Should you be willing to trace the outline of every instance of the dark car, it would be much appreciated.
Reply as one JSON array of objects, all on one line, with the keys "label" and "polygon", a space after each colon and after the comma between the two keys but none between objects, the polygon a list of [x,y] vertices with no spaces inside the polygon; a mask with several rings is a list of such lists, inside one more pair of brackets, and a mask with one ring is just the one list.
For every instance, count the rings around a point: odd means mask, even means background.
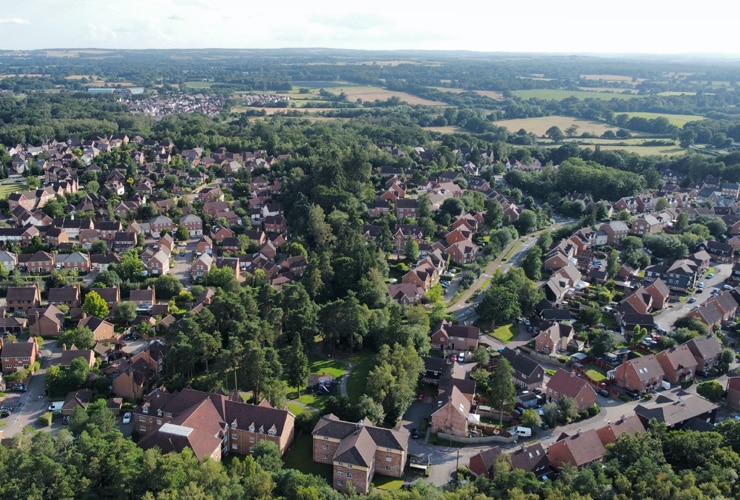
[{"label": "dark car", "polygon": [[638,391],[632,390],[628,390],[626,391],[628,395],[635,399],[638,399],[640,396],[640,392]]},{"label": "dark car", "polygon": [[610,396],[610,392],[606,389],[601,388],[603,389],[597,389],[598,394],[599,394],[604,397],[608,397]]},{"label": "dark car", "polygon": [[414,439],[418,439],[420,436],[420,432],[418,428],[414,428],[411,432],[411,437]]}]

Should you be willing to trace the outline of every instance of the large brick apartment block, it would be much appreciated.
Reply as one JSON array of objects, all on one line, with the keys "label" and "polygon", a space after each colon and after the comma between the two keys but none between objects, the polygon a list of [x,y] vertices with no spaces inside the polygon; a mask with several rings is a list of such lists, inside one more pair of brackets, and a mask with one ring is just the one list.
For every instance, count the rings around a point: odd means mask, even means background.
[{"label": "large brick apartment block", "polygon": [[393,477],[402,477],[407,458],[409,434],[405,431],[398,431],[373,426],[369,420],[365,419],[356,423],[339,420],[335,415],[331,414],[322,417],[313,429],[313,461],[333,465],[332,486],[339,491],[349,491],[350,483],[356,493],[365,494],[369,491],[370,485],[375,473]]}]

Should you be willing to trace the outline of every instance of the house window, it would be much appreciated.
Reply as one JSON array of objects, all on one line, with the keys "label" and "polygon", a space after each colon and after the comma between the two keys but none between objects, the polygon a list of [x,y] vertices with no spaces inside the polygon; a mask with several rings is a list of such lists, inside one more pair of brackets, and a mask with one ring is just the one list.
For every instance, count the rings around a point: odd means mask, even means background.
[{"label": "house window", "polygon": [[347,473],[347,478],[350,479],[352,478],[352,473]]},{"label": "house window", "polygon": [[141,422],[145,422],[146,420],[147,419],[143,416],[140,416],[139,419]]},{"label": "house window", "polygon": [[328,455],[327,454],[323,454],[323,458],[324,460],[328,459]]},{"label": "house window", "polygon": [[388,457],[385,458],[386,462],[391,462],[392,460],[392,458],[388,456]]},{"label": "house window", "polygon": [[390,471],[391,470],[391,466],[387,465],[386,464],[385,469],[386,471]]},{"label": "house window", "polygon": [[250,447],[249,449],[249,453],[253,453],[253,447]]},{"label": "house window", "polygon": [[343,486],[344,483],[342,482],[344,481],[338,480],[337,482],[337,486]]},{"label": "house window", "polygon": [[231,438],[232,440],[236,440],[238,439],[238,435],[236,434],[232,434]]},{"label": "house window", "polygon": [[328,450],[329,446],[325,444],[321,447],[323,448],[321,449]]},{"label": "house window", "polygon": [[238,448],[238,445],[235,443],[232,444],[232,449],[235,450],[239,449]]},{"label": "house window", "polygon": [[250,437],[249,440],[249,442],[253,444],[255,443],[255,439],[254,437]]},{"label": "house window", "polygon": [[144,433],[148,430],[147,429],[146,426],[140,426],[139,428],[139,432]]},{"label": "house window", "polygon": [[344,475],[343,471],[337,471],[337,476],[341,477],[342,476]]},{"label": "house window", "polygon": [[352,469],[353,465],[352,467],[352,464],[347,464],[347,468]]}]

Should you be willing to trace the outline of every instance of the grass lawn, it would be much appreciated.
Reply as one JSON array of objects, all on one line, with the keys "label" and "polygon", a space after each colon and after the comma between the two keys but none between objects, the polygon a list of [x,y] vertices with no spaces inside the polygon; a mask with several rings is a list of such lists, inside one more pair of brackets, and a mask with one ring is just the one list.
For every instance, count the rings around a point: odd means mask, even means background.
[{"label": "grass lawn", "polygon": [[19,191],[23,191],[27,189],[27,183],[10,183],[8,184],[4,184],[0,185],[0,199],[6,199],[11,193]]},{"label": "grass lawn", "polygon": [[493,337],[499,340],[504,343],[507,343],[513,339],[518,333],[518,327],[513,324],[506,324],[497,327],[492,334]]},{"label": "grass lawn", "polygon": [[294,403],[293,403],[288,402],[287,406],[289,410],[293,415],[297,416],[303,413],[305,413],[309,411],[303,407]]},{"label": "grass lawn", "polygon": [[376,474],[373,479],[372,484],[377,488],[390,491],[393,490],[400,490],[404,483],[403,478],[395,478]]},{"label": "grass lawn", "polygon": [[322,464],[313,461],[312,456],[313,451],[312,444],[312,436],[307,433],[295,440],[291,451],[286,454],[285,463],[285,467],[295,469],[307,474],[315,474],[327,480],[329,484],[332,484],[332,465]]},{"label": "grass lawn", "polygon": [[324,374],[339,379],[344,373],[347,368],[346,363],[333,359],[316,358],[312,356],[310,360],[309,372],[320,375]]},{"label": "grass lawn", "polygon": [[319,411],[323,411],[328,396],[320,396],[312,394],[302,394],[300,398],[297,399],[297,401],[311,407],[318,409]]},{"label": "grass lawn", "polygon": [[606,375],[604,370],[596,365],[589,364],[584,366],[584,371],[590,378],[596,382],[600,382],[606,379]]},{"label": "grass lawn", "polygon": [[364,351],[354,354],[351,358],[354,367],[347,381],[347,391],[349,400],[353,403],[357,403],[359,399],[364,393],[369,373],[373,366],[374,362],[374,354],[368,351]]}]

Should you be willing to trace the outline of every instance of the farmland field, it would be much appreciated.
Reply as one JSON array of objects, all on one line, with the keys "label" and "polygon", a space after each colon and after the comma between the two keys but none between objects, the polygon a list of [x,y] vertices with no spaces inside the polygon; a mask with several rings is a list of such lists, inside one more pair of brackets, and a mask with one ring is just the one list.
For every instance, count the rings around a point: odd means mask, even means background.
[{"label": "farmland field", "polygon": [[625,91],[621,89],[615,89],[615,92],[576,91],[553,89],[534,89],[532,90],[521,90],[514,93],[523,99],[530,99],[535,98],[549,100],[563,100],[567,98],[574,97],[581,99],[591,98],[604,100],[617,99],[630,99],[639,97],[633,94],[616,93]]},{"label": "farmland field", "polygon": [[435,126],[423,127],[424,129],[432,132],[436,132],[444,134],[450,134],[461,133],[465,131],[457,126],[451,125],[453,126],[447,125],[449,126]]},{"label": "farmland field", "polygon": [[354,101],[358,99],[371,102],[377,100],[383,101],[395,96],[411,105],[419,105],[438,106],[443,105],[443,103],[422,98],[403,92],[387,90],[380,87],[366,86],[347,86],[343,87],[334,87],[331,91],[335,93],[345,92],[349,101]]},{"label": "farmland field", "polygon": [[635,117],[640,117],[648,119],[654,119],[660,117],[665,117],[674,126],[681,127],[688,122],[702,120],[704,119],[704,117],[696,115],[667,114],[663,113],[637,112],[630,112],[628,113],[616,113],[619,114],[627,114],[630,118]]},{"label": "farmland field", "polygon": [[539,136],[544,136],[547,130],[553,126],[557,126],[563,131],[574,125],[578,127],[576,136],[586,132],[599,136],[603,134],[606,130],[616,130],[616,127],[610,126],[604,123],[557,115],[553,116],[519,119],[495,121],[495,125],[505,127],[512,132],[517,132],[520,128]]},{"label": "farmland field", "polygon": [[[580,76],[587,80],[592,80],[612,82],[631,82],[633,81],[633,77],[626,75],[595,74],[585,74]],[[638,83],[646,80],[643,78],[635,78],[634,81]]]},{"label": "farmland field", "polygon": [[474,91],[474,92],[485,97],[488,97],[495,100],[504,100],[504,97],[502,92],[498,91],[480,90],[479,90]]}]

